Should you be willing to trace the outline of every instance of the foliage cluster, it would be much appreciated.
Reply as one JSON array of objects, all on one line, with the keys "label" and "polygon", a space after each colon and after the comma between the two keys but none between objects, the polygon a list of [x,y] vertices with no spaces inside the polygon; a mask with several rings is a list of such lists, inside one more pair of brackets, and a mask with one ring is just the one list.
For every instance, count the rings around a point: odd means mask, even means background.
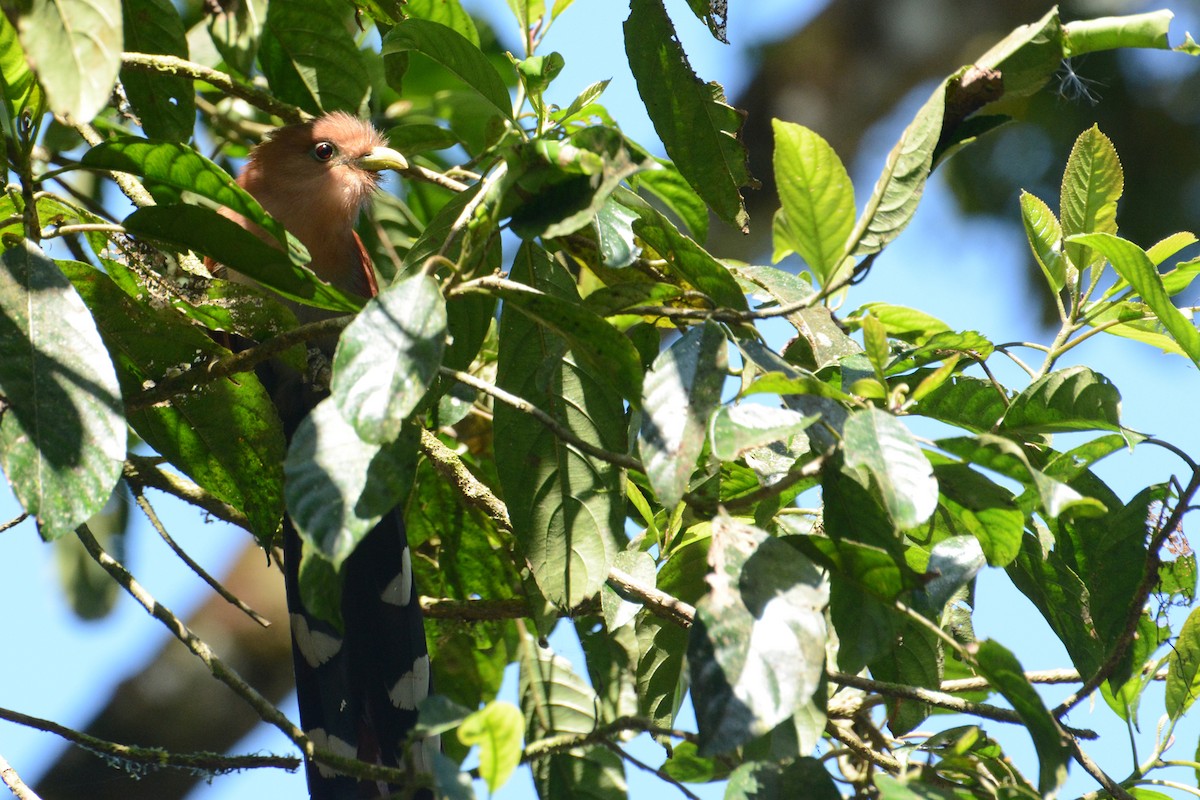
[{"label": "foliage cluster", "polygon": [[[1104,331],[1200,362],[1200,332],[1172,300],[1200,274],[1200,259],[1159,269],[1197,237],[1181,232],[1145,249],[1118,236],[1115,214],[1124,179],[1113,144],[1096,128],[1081,133],[1067,162],[1057,209],[1028,194],[1018,210],[1062,322],[1051,343],[996,343],[916,310],[878,301],[843,311],[845,295],[913,218],[930,172],[956,150],[1015,117],[1067,57],[1115,47],[1167,48],[1168,12],[1065,23],[1051,10],[939,83],[898,140],[861,211],[842,161],[815,131],[776,120],[774,262],[800,258],[792,268],[724,262],[703,248],[710,223],[747,227],[740,191],[750,183],[737,110],[692,72],[661,0],[632,0],[624,31],[629,63],[669,161],[628,139],[602,105],[604,80],[560,106],[550,99],[565,56],[539,50],[546,32],[572,1],[510,0],[524,52],[512,56],[453,0],[366,0],[352,18],[337,0],[243,0],[234,10],[204,17],[163,0],[34,0],[0,25],[5,157],[13,179],[0,203],[0,465],[45,539],[82,532],[122,478],[180,492],[270,544],[286,506],[306,540],[305,594],[335,623],[337,568],[384,512],[403,503],[422,593],[463,615],[430,621],[438,695],[422,709],[423,731],[452,734],[433,782],[444,797],[472,796],[457,767],[471,745],[481,748],[479,774],[495,790],[525,757],[542,798],[624,798],[627,731],[649,731],[668,747],[660,775],[671,784],[729,779],[726,797],[839,797],[841,785],[883,797],[1045,797],[1059,789],[1073,760],[1118,798],[1150,778],[1200,682],[1200,616],[1171,631],[1160,607],[1194,598],[1195,562],[1178,531],[1200,485],[1200,470],[1186,453],[1122,426],[1118,387],[1087,366],[1058,367],[1062,355]],[[414,164],[398,194],[382,196],[361,229],[387,288],[365,303],[315,279],[303,248],[229,177],[233,162],[270,126],[337,109],[370,115]],[[1009,647],[972,635],[973,581],[981,569],[1003,570],[1065,645],[1079,690],[1049,710]],[[1142,690],[1165,669],[1169,720],[1152,753],[1129,776],[1107,776],[1063,717],[1093,691],[1134,726]],[[304,344],[340,330],[328,397],[286,447],[275,411],[251,369],[268,356],[305,363]],[[1122,500],[1091,469],[1110,453],[1153,445],[1178,452],[1182,474]],[[987,730],[998,721],[1023,725],[1037,749],[1037,767],[1022,773]],[[586,656],[586,677],[540,643],[564,615],[572,619]],[[903,738],[937,710],[963,712],[974,720],[931,737]],[[211,279],[197,257],[206,255],[257,280],[262,289]],[[521,710],[494,700],[504,668],[519,662]],[[691,9],[723,38],[725,3],[689,0]],[[230,206],[277,238],[272,247],[217,215]],[[280,298],[343,315],[301,326]],[[206,335],[214,329],[263,342],[234,356]],[[796,335],[774,348],[755,325],[783,318]],[[122,215],[101,191],[115,182],[138,208]],[[990,365],[1006,358],[1029,380],[1006,386]],[[676,713],[689,693],[699,730],[676,730]],[[158,465],[126,450],[130,430],[162,458]],[[320,751],[314,757],[356,774],[376,774]],[[1062,451],[1053,436],[1067,432],[1081,443]],[[305,748],[304,735],[267,715]],[[49,240],[73,257],[47,256]]]}]

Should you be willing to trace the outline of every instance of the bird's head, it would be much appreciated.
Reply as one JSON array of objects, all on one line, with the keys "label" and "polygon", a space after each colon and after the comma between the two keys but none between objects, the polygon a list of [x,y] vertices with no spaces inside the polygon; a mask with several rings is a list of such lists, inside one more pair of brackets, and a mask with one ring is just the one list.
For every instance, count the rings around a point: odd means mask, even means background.
[{"label": "bird's head", "polygon": [[240,182],[267,210],[290,228],[319,225],[342,228],[352,225],[378,185],[380,170],[403,170],[409,165],[400,153],[386,146],[386,140],[372,125],[343,112],[334,112],[306,123],[280,128],[251,152]]}]

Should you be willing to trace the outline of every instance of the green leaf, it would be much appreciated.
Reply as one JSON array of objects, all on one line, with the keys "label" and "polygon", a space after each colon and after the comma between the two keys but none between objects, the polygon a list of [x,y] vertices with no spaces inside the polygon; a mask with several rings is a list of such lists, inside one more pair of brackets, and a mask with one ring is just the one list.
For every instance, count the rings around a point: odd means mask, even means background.
[{"label": "green leaf", "polygon": [[704,443],[704,433],[710,414],[717,407],[728,370],[725,334],[719,325],[708,321],[694,327],[657,357],[646,375],[643,402],[644,413],[638,442],[647,476],[662,506],[668,509],[673,508],[684,495]]},{"label": "green leaf", "polygon": [[634,176],[629,184],[637,190],[645,190],[652,195],[685,224],[691,235],[698,242],[703,243],[707,237],[709,229],[709,214],[707,205],[680,173],[673,163],[658,158],[657,163],[663,168],[641,172]]},{"label": "green leaf", "polygon": [[1088,241],[1070,238],[1078,234],[1115,234],[1117,230],[1116,216],[1117,202],[1123,192],[1123,171],[1117,154],[1110,140],[1095,125],[1076,138],[1063,175],[1060,203],[1060,223],[1066,242],[1065,253],[1070,263],[1079,271],[1093,266],[1105,254],[1091,252]]},{"label": "green leaf", "polygon": [[782,207],[775,227],[776,237],[773,260],[777,262],[789,252],[795,251],[804,259],[822,285],[828,284],[833,278],[844,257],[846,243],[854,224],[855,207],[853,186],[844,166],[831,146],[816,133],[802,126],[775,119],[772,123],[775,140],[773,165]]},{"label": "green leaf", "polygon": [[494,291],[504,302],[505,307],[519,312],[568,342],[575,357],[605,379],[623,397],[636,405],[641,403],[644,378],[640,359],[631,341],[610,324],[575,300],[540,292],[532,288],[527,289],[505,288]]},{"label": "green leaf", "polygon": [[18,136],[15,123],[27,108],[33,119],[40,119],[43,114],[45,99],[36,75],[30,68],[18,37],[17,31],[6,15],[0,15],[0,90],[0,99],[3,103],[4,112],[2,121],[5,134],[15,141]]},{"label": "green leaf", "polygon": [[1200,689],[1200,609],[1194,609],[1185,621],[1175,642],[1169,659],[1165,701],[1167,713],[1172,720],[1179,719],[1194,702]]},{"label": "green leaf", "polygon": [[365,443],[381,444],[395,438],[404,422],[424,396],[441,366],[447,331],[446,305],[437,282],[432,277],[420,273],[392,284],[370,301],[341,335],[334,357],[331,391],[340,413]]},{"label": "green leaf", "polygon": [[238,185],[229,173],[187,145],[175,142],[155,142],[140,138],[122,136],[101,143],[88,150],[80,161],[87,168],[115,170],[125,172],[201,196],[233,211],[267,231],[282,244],[288,243],[283,226],[268,215],[256,199]]},{"label": "green leaf", "polygon": [[626,193],[621,201],[639,215],[633,226],[634,233],[653,249],[665,260],[667,269],[696,289],[706,294],[719,306],[737,310],[747,310],[747,305],[743,292],[727,268],[693,240],[685,236],[661,214],[632,194]]},{"label": "green leaf", "polygon": [[336,569],[383,517],[398,504],[411,484],[416,462],[416,431],[410,427],[397,440],[381,445],[365,443],[343,418],[333,400],[328,398],[318,404],[302,422],[292,438],[284,465],[286,502],[291,519],[302,538]]},{"label": "green leaf", "polygon": [[937,87],[927,102],[923,105],[887,157],[884,168],[862,213],[847,240],[847,251],[850,256],[864,256],[880,251],[904,229],[914,215],[932,166],[934,151],[941,134],[945,105],[946,83]]},{"label": "green leaf", "polygon": [[1156,267],[1142,249],[1133,243],[1109,233],[1092,233],[1071,237],[1068,241],[1088,246],[1109,260],[1116,272],[1132,286],[1187,355],[1194,362],[1200,365],[1200,333],[1191,321],[1171,301]]},{"label": "green leaf", "polygon": [[1005,432],[1025,434],[1088,430],[1120,430],[1120,394],[1114,385],[1105,377],[1084,366],[1077,366],[1057,370],[1036,380],[1012,400],[1001,426]]},{"label": "green leaf", "polygon": [[1052,290],[1057,293],[1063,289],[1066,279],[1065,266],[1061,250],[1063,234],[1057,218],[1045,203],[1034,195],[1022,191],[1020,198],[1021,213],[1026,235],[1035,259],[1042,270]]},{"label": "green leaf", "polygon": [[562,237],[575,232],[592,222],[620,184],[639,171],[655,167],[656,163],[648,157],[643,157],[627,146],[623,137],[613,129],[596,126],[577,131],[566,141],[537,140],[510,150],[505,210],[511,210],[513,231],[525,239]]},{"label": "green leaf", "polygon": [[963,375],[958,375],[948,380],[932,391],[922,396],[911,409],[913,413],[939,420],[979,433],[992,430],[1003,416],[1007,408],[1004,397],[990,381]]},{"label": "green leaf", "polygon": [[1071,21],[1062,28],[1066,38],[1066,55],[1071,57],[1102,50],[1133,48],[1168,49],[1168,32],[1173,13],[1165,9],[1146,13]]},{"label": "green leaf", "polygon": [[305,267],[299,266],[281,250],[262,241],[259,237],[232,221],[207,208],[189,205],[160,205],[140,208],[123,221],[124,227],[131,233],[181,248],[193,250],[251,278],[286,298],[314,307],[343,312],[357,311],[365,301],[323,281]]},{"label": "green leaf", "polygon": [[419,52],[440,64],[464,82],[484,99],[504,118],[511,119],[512,103],[505,81],[478,47],[454,29],[428,20],[410,18],[399,23],[383,37],[381,55],[412,51]]},{"label": "green leaf", "polygon": [[746,403],[733,406],[722,406],[712,415],[709,432],[713,455],[724,461],[734,460],[747,451],[777,442],[785,442],[817,421],[817,417],[803,415],[789,409],[777,408],[756,403]]},{"label": "green leaf", "polygon": [[480,46],[479,32],[473,19],[462,6],[459,0],[404,0],[404,14],[410,18],[418,18],[441,24],[450,28],[461,35],[477,48]]},{"label": "green leaf", "polygon": [[697,603],[695,623],[691,629],[688,650],[693,698],[699,730],[700,755],[723,753],[772,730],[810,700],[823,677],[826,636],[824,609],[828,602],[828,585],[820,570],[796,549],[752,526],[723,515],[713,520],[713,538],[709,558],[715,573],[709,577],[710,591]]},{"label": "green leaf", "polygon": [[847,418],[843,431],[843,441],[846,468],[862,475],[864,471],[873,478],[889,514],[897,526],[903,529],[913,528],[929,518],[937,506],[938,486],[930,464],[913,436],[898,418],[882,410],[871,408],[853,413]]},{"label": "green leaf", "polygon": [[643,102],[668,155],[688,182],[724,221],[743,231],[748,230],[748,217],[738,188],[752,182],[747,165],[748,154],[739,136],[745,115],[726,103],[722,89],[716,83],[704,84],[693,72],[661,0],[634,0],[624,27],[626,54]]},{"label": "green leaf", "polygon": [[[495,407],[494,440],[497,471],[521,553],[531,564],[538,586],[549,601],[568,609],[593,596],[605,581],[616,549],[613,534],[621,530],[624,510],[623,474],[617,468],[595,459],[560,440],[530,415],[499,402]],[[536,405],[582,439],[612,452],[626,452],[626,424],[621,397],[613,389],[613,374],[584,367],[574,344],[534,321],[517,303],[506,300],[500,319],[497,386]],[[535,295],[564,306],[574,306],[574,280],[543,250],[527,242],[516,255],[511,277],[551,294]],[[603,328],[619,337],[615,330],[601,321]]]},{"label": "green leaf", "polygon": [[109,353],[86,306],[58,266],[31,242],[23,241],[0,256],[0,462],[22,507],[37,519],[40,534],[48,541],[69,533],[104,507],[120,475],[126,452],[126,429],[121,407],[121,392]]},{"label": "green leaf", "polygon": [[[1199,241],[1194,233],[1183,231],[1168,236],[1157,242],[1146,251],[1148,256],[1157,267],[1181,250]],[[1198,259],[1194,259],[1186,264],[1195,264]],[[1169,293],[1173,294],[1184,287],[1180,287]],[[1166,279],[1166,274],[1164,274],[1164,282]]]},{"label": "green leaf", "polygon": [[357,116],[364,112],[370,89],[370,78],[362,55],[347,26],[350,10],[338,0],[274,0],[268,4],[265,24],[258,54],[259,63],[274,94],[285,101],[294,103],[314,115],[341,109]]},{"label": "green leaf", "polygon": [[[564,734],[587,735],[594,731],[598,721],[595,716],[596,695],[582,678],[573,671],[569,661],[538,645],[532,637],[526,637],[522,643],[519,689],[529,742]],[[627,790],[621,756],[601,745],[592,745],[560,752],[533,763],[534,783],[540,797],[567,797],[585,800],[624,800]]]},{"label": "green leaf", "polygon": [[[942,656],[940,639],[925,626],[905,618],[900,623],[896,637],[887,648],[868,664],[873,678],[885,681],[937,690],[940,686],[942,678]],[[891,697],[887,703],[887,723],[894,735],[901,736],[913,730],[931,714],[932,707],[925,703]]]},{"label": "green leaf", "polygon": [[19,22],[21,42],[44,90],[51,109],[57,114],[67,115],[77,122],[90,122],[107,104],[120,67],[123,46],[121,4],[119,0],[32,0]]},{"label": "green leaf", "polygon": [[1100,516],[1107,510],[1102,502],[1092,497],[1085,497],[1069,486],[1049,476],[1033,466],[1028,456],[1018,444],[1007,438],[988,434],[981,434],[975,437],[964,437],[937,440],[938,447],[961,458],[966,461],[997,472],[1017,481],[1033,491],[1042,510],[1052,519],[1066,513],[1074,515]]},{"label": "green leaf", "polygon": [[[613,632],[633,621],[637,612],[641,607],[639,603],[625,600],[607,583],[601,589],[600,599],[605,626],[608,632]],[[614,557],[613,567],[621,570],[634,578],[642,585],[654,588],[657,580],[657,566],[652,556],[647,553],[635,550],[623,550]],[[634,483],[628,482],[627,489],[637,491]]]},{"label": "green leaf", "polygon": [[1023,721],[1032,738],[1039,760],[1039,776],[1038,787],[1043,795],[1052,795],[1067,778],[1066,766],[1070,758],[1070,748],[1065,734],[1054,717],[1050,715],[1037,692],[1025,677],[1019,662],[1006,648],[990,639],[979,644],[976,656],[980,672],[1011,704]]},{"label": "green leaf", "polygon": [[[284,444],[280,421],[269,396],[253,373],[243,373],[235,380],[209,381],[164,403],[128,413],[128,422],[150,446],[207,491],[246,514],[253,534],[268,543],[277,531],[282,510],[282,465]],[[131,298],[104,274],[86,265],[64,262],[62,266],[90,308],[114,362],[124,395],[130,399],[183,365],[188,365],[228,353],[206,333],[171,310],[157,309]]]},{"label": "green leaf", "polygon": [[[149,137],[183,142],[190,138],[195,122],[195,95],[191,80],[184,76],[161,72],[150,73],[124,67],[121,71],[121,80],[128,98]],[[128,0],[122,4],[125,37],[124,50],[131,52],[170,55],[188,60],[188,47],[185,28],[179,14],[169,0]]]},{"label": "green leaf", "polygon": [[765,800],[769,798],[804,798],[808,800],[840,800],[841,795],[832,777],[819,760],[807,757],[790,761],[785,764],[755,761],[743,763],[730,775],[724,798],[728,800]]},{"label": "green leaf", "polygon": [[1010,492],[964,464],[936,464],[934,470],[941,494],[940,504],[949,518],[949,526],[952,532],[970,534],[978,540],[988,563],[993,566],[1004,566],[1012,562],[1020,552],[1024,523],[1024,515]]},{"label": "green leaf", "polygon": [[506,783],[520,761],[522,749],[521,744],[525,726],[521,711],[509,702],[493,701],[466,718],[459,727],[457,734],[460,741],[467,746],[479,745],[479,772],[491,792],[495,792]]},{"label": "green leaf", "polygon": [[240,0],[235,7],[212,14],[208,22],[208,31],[213,44],[229,67],[244,76],[252,74],[267,13],[268,0]]}]

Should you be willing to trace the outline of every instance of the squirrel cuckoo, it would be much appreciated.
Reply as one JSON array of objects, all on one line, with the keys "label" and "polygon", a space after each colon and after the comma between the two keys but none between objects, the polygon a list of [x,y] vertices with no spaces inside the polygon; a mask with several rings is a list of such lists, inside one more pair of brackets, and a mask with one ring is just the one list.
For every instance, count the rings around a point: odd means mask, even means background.
[{"label": "squirrel cuckoo", "polygon": [[[406,766],[404,743],[417,720],[416,704],[430,693],[430,669],[422,615],[412,577],[412,566],[402,517],[396,509],[384,517],[343,564],[341,605],[344,627],[341,631],[307,612],[298,592],[302,542],[289,517],[283,521],[284,568],[301,726],[315,743],[338,754],[388,766]],[[379,184],[381,170],[407,168],[407,163],[370,124],[344,113],[331,113],[309,122],[278,129],[251,151],[237,182],[307,247],[312,259],[309,267],[323,279],[344,290],[369,298],[378,292],[370,258],[353,226]],[[328,390],[280,363],[267,363],[258,372],[278,409],[289,441],[306,414],[326,395]],[[311,800],[335,800],[388,796],[402,787],[358,780],[338,775],[324,765],[308,763],[307,772]],[[435,739],[411,747],[412,766],[418,771],[430,772]],[[225,208],[222,213],[262,237],[268,237],[252,223]],[[333,342],[321,342],[317,347],[331,357]],[[321,312],[302,308],[301,313],[309,320]]]}]

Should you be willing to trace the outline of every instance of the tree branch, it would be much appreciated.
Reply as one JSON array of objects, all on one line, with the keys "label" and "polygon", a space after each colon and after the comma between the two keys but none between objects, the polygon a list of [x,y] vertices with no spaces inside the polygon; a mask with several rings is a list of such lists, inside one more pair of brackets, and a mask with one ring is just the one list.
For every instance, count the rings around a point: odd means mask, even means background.
[{"label": "tree branch", "polygon": [[264,755],[249,755],[227,756],[211,752],[173,753],[162,748],[127,745],[101,739],[47,720],[0,707],[0,718],[30,728],[53,734],[97,754],[143,768],[154,769],[166,768],[199,771],[211,776],[245,769],[276,768],[294,772],[301,766],[301,760],[294,756]]},{"label": "tree branch", "polygon": [[632,731],[696,742],[696,734],[686,731],[658,726],[644,718],[632,716],[622,716],[585,734],[562,734],[531,742],[526,746],[522,759],[523,763],[545,758],[560,752],[582,746],[606,743],[615,735],[625,731]]},{"label": "tree branch", "polygon": [[4,758],[0,755],[0,778],[18,800],[41,800],[39,796],[24,783],[16,772]]},{"label": "tree branch", "polygon": [[280,354],[293,346],[324,337],[338,335],[354,317],[345,315],[297,326],[250,348],[226,355],[213,356],[178,374],[157,382],[154,386],[129,399],[126,403],[127,410],[133,411],[144,409],[168,400],[177,395],[192,391],[200,385],[222,379],[234,374],[251,371],[258,365]]},{"label": "tree branch", "polygon": [[280,101],[268,92],[237,81],[228,74],[175,56],[128,52],[122,54],[122,66],[142,71],[157,72],[180,75],[205,82],[217,88],[289,123],[303,122],[311,116],[297,107]]},{"label": "tree branch", "polygon": [[128,454],[123,470],[123,478],[133,487],[149,487],[172,495],[199,508],[217,518],[247,530],[250,529],[249,521],[240,511],[214,497],[186,478],[158,469],[159,459]]}]

